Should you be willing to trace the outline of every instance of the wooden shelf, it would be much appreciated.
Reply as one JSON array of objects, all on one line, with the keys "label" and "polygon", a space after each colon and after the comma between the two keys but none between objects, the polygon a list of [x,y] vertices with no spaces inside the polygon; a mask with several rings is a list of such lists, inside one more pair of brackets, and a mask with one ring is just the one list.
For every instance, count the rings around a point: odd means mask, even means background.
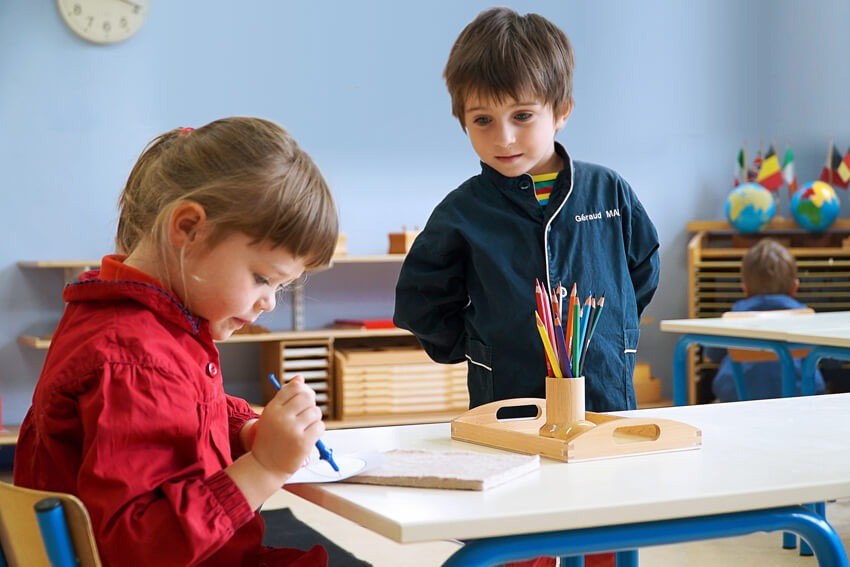
[{"label": "wooden shelf", "polygon": [[[16,264],[22,268],[51,269],[82,269],[98,267],[101,261],[99,260],[54,260],[20,261]],[[329,265],[317,270],[322,270],[330,268],[337,264],[376,263],[400,263],[405,259],[405,254],[376,254],[374,255],[342,255],[333,257]]]},{"label": "wooden shelf", "polygon": [[0,426],[0,446],[16,445],[18,438],[20,426],[16,425],[6,425],[4,426]]},{"label": "wooden shelf", "polygon": [[[686,226],[688,232],[710,231],[719,232],[736,232],[730,223],[724,220],[696,220],[688,222]],[[793,218],[781,217],[776,217],[763,230],[764,232],[777,231],[804,231]],[[829,228],[828,232],[850,232],[850,219],[846,218],[837,218]]]},{"label": "wooden shelf", "polygon": [[671,407],[674,405],[672,399],[662,399],[651,402],[639,403],[636,409],[645,409],[667,407]]},{"label": "wooden shelf", "polygon": [[[319,339],[325,338],[346,339],[413,336],[406,330],[397,328],[391,329],[373,329],[367,330],[326,328],[322,329],[299,331],[287,331],[247,334],[235,334],[223,341],[216,341],[220,344],[276,342],[286,340]],[[37,349],[48,349],[52,340],[48,337],[41,337],[29,335],[18,336],[17,342],[21,345]]]},{"label": "wooden shelf", "polygon": [[[76,281],[81,274],[88,270],[99,266],[100,260],[41,260],[37,261],[17,261],[18,267],[33,269],[62,269],[64,273],[64,280],[66,284]],[[311,271],[313,273],[325,271],[333,269],[335,265],[354,264],[400,263],[405,259],[405,254],[392,254],[354,255],[340,255],[333,257],[328,265]],[[292,330],[303,330],[304,324],[304,282],[303,278],[294,282],[288,290],[291,294],[292,316]],[[29,336],[23,344],[29,344],[40,345],[35,348],[43,348],[43,340],[34,340]],[[256,341],[232,341],[236,342],[258,342]]]},{"label": "wooden shelf", "polygon": [[55,261],[50,260],[46,261],[21,261],[17,262],[17,266],[24,268],[60,269],[83,269],[91,267],[95,267],[100,265],[100,260],[93,260],[89,261],[83,260],[78,261],[70,260],[63,260]]}]

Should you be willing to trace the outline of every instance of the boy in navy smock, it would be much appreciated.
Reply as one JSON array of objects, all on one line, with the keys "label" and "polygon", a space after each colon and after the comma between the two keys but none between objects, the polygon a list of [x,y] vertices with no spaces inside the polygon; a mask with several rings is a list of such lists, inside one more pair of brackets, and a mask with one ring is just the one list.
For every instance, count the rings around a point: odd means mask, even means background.
[{"label": "boy in navy smock", "polygon": [[[765,311],[806,308],[806,306],[794,298],[799,285],[795,260],[788,250],[775,240],[766,237],[750,248],[743,258],[741,269],[743,291],[746,297],[733,304],[731,311]],[[782,398],[781,367],[779,360],[764,362],[741,363],[745,382],[750,399]],[[739,401],[731,361],[724,348],[705,348],[702,354],[711,360],[722,360],[712,384],[712,391],[720,402]],[[821,372],[817,370],[815,376],[816,394],[825,392],[825,384]],[[801,360],[794,359],[797,374],[796,391],[799,396],[801,376]]]},{"label": "boy in navy smock", "polygon": [[437,206],[404,261],[396,290],[394,324],[413,332],[433,360],[442,363],[468,362],[468,386],[471,407],[502,399],[545,396],[546,363],[535,321],[535,279],[554,289],[560,284],[570,288],[575,281],[581,302],[591,293],[606,299],[585,360],[586,408],[591,411],[629,410],[636,407],[632,378],[639,337],[639,317],[655,292],[659,276],[658,238],[655,228],[629,184],[618,173],[601,166],[574,160],[554,138],[572,113],[573,50],[567,37],[558,27],[537,14],[520,15],[507,8],[494,8],[483,12],[463,30],[453,46],[444,73],[454,113],[481,161],[481,173],[465,181]]}]

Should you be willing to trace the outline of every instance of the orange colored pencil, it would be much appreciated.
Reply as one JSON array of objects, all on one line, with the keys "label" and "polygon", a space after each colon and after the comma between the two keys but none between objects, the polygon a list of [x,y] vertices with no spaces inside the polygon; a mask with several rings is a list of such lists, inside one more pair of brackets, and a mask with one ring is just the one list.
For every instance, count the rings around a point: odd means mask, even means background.
[{"label": "orange colored pencil", "polygon": [[571,356],[572,350],[573,319],[574,315],[573,311],[574,303],[577,299],[577,286],[574,282],[569,298],[567,313],[567,321],[565,342],[567,347],[567,353],[568,357]]}]

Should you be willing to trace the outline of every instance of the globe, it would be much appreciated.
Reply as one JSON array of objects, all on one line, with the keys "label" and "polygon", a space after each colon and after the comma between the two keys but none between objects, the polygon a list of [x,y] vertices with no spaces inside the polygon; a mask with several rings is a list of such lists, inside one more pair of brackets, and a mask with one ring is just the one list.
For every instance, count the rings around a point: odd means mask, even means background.
[{"label": "globe", "polygon": [[824,181],[812,181],[801,186],[791,197],[790,204],[791,213],[799,226],[806,230],[814,232],[821,232],[827,229],[837,218],[840,208],[840,201],[833,187]]},{"label": "globe", "polygon": [[757,183],[745,183],[732,190],[726,198],[725,209],[725,215],[732,226],[741,233],[754,233],[759,231],[771,221],[775,213],[776,207],[774,199],[769,191]]}]

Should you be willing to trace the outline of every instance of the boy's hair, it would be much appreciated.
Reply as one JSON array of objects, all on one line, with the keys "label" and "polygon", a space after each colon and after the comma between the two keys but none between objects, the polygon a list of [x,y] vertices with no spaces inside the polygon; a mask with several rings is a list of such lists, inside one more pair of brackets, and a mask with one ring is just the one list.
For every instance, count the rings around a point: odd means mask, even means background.
[{"label": "boy's hair", "polygon": [[768,294],[790,294],[794,287],[797,276],[795,259],[783,245],[771,238],[764,238],[750,248],[743,258],[741,270],[743,282],[749,296]]},{"label": "boy's hair", "polygon": [[453,45],[443,74],[452,102],[452,112],[464,129],[465,104],[470,94],[502,102],[507,95],[517,101],[529,96],[540,97],[558,113],[572,103],[572,81],[574,62],[573,50],[565,33],[545,18],[533,13],[522,16],[507,8],[493,8],[481,12],[461,33]]},{"label": "boy's hair", "polygon": [[256,243],[265,242],[284,248],[311,269],[329,263],[336,245],[338,230],[337,212],[328,186],[310,157],[282,127],[264,119],[233,117],[215,121],[197,129],[178,128],[160,135],[148,144],[130,174],[119,200],[119,217],[116,241],[117,251],[129,255],[145,236],[150,236],[156,249],[167,255],[167,221],[175,207],[186,201],[196,202],[204,208],[211,231],[206,242],[210,248],[235,232],[246,234]]}]

